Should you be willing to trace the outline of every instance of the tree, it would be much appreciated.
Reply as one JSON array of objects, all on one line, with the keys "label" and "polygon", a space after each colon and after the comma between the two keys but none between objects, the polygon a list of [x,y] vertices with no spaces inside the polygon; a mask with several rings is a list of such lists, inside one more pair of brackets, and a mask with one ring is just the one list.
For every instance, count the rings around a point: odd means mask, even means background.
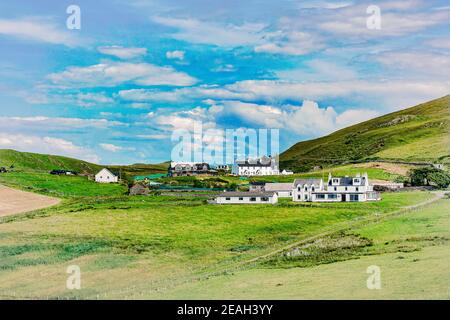
[{"label": "tree", "polygon": [[424,167],[410,170],[408,174],[411,182],[411,186],[428,186],[432,185],[442,189],[447,188],[450,184],[450,174],[442,170],[434,168]]}]

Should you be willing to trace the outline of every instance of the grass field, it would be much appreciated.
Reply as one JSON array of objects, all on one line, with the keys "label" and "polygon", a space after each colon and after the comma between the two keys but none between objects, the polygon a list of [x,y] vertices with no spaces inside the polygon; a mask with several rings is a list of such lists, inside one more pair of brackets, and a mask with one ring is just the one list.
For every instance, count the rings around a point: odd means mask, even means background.
[{"label": "grass field", "polygon": [[[206,274],[220,273],[239,263],[266,253],[297,240],[307,238],[328,230],[332,231],[348,226],[350,222],[388,213],[398,209],[431,198],[432,194],[424,192],[384,194],[383,201],[370,203],[311,204],[305,205],[283,201],[278,206],[246,206],[244,211],[240,206],[227,206],[205,205],[203,198],[154,196],[146,197],[127,197],[123,196],[80,198],[57,208],[51,208],[34,213],[10,218],[0,223],[0,294],[4,297],[64,297],[103,298],[118,297],[125,298],[142,291],[143,296],[152,296],[158,292],[164,297],[167,290],[188,283],[195,283]],[[83,276],[82,290],[73,292],[65,289],[66,267],[72,264],[80,265]],[[265,265],[266,270],[274,267]]]},{"label": "grass field", "polygon": [[126,193],[128,189],[125,185],[119,184],[100,184],[90,180],[86,177],[80,176],[51,175],[47,173],[35,172],[22,172],[10,172],[0,174],[0,183],[8,186],[39,193],[54,196],[67,198],[76,197],[114,196],[122,195]]},{"label": "grass field", "polygon": [[[400,299],[450,299],[450,216],[450,200],[447,198],[411,213],[387,220],[382,223],[352,230],[352,235],[365,238],[372,244],[362,251],[358,251],[347,244],[347,248],[355,252],[350,256],[342,251],[342,246],[327,247],[328,251],[335,251],[335,254],[344,254],[343,262],[328,263],[326,251],[322,245],[322,262],[319,258],[317,266],[305,268],[292,267],[276,268],[259,267],[219,276],[211,279],[184,284],[160,294],[156,293],[147,296],[151,298],[165,298],[178,299],[188,296],[193,299]],[[381,271],[381,290],[369,290],[365,284],[368,277],[367,268],[373,265],[379,266]]]}]

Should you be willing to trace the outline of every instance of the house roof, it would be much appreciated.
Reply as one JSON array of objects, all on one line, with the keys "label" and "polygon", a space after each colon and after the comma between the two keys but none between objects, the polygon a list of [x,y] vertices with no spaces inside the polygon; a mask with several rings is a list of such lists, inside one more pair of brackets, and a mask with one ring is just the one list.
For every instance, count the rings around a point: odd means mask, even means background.
[{"label": "house roof", "polygon": [[352,186],[353,184],[353,179],[355,178],[359,178],[361,179],[361,183],[357,185],[364,185],[365,183],[365,177],[333,177],[328,181],[328,185],[332,185],[331,179],[337,178],[341,179],[339,181],[339,186]]},{"label": "house roof", "polygon": [[111,174],[113,176],[118,176],[112,172],[108,169],[106,168],[104,168],[100,170],[96,175],[97,175],[101,172],[103,171],[107,171],[107,173]]},{"label": "house roof", "polygon": [[294,189],[293,183],[268,183],[266,184],[265,185],[265,191],[292,191],[293,187]]},{"label": "house roof", "polygon": [[276,159],[269,157],[263,156],[263,157],[256,159],[248,159],[240,161],[236,161],[236,165],[239,166],[258,167],[269,167],[274,163],[276,162]]},{"label": "house roof", "polygon": [[274,192],[268,192],[264,191],[266,192],[224,192],[218,195],[218,197],[270,197],[274,195],[276,193]]},{"label": "house roof", "polygon": [[321,184],[322,179],[318,179],[311,178],[307,179],[295,179],[294,184],[295,188],[296,187],[299,185],[306,185],[304,184],[311,185],[317,185],[317,186]]}]

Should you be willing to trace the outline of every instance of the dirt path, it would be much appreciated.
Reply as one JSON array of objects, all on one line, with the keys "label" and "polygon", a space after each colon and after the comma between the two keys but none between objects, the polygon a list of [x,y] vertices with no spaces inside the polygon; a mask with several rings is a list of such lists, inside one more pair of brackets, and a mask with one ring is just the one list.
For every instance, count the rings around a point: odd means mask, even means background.
[{"label": "dirt path", "polygon": [[58,204],[60,201],[60,199],[45,196],[33,193],[21,191],[0,185],[0,217],[2,217],[25,212],[41,209]]}]

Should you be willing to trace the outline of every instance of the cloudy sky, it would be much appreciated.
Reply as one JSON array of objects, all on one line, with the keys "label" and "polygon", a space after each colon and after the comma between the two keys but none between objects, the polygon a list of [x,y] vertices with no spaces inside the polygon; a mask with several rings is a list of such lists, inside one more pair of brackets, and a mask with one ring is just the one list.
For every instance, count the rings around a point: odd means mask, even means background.
[{"label": "cloudy sky", "polygon": [[[65,155],[107,164],[116,163],[155,162],[168,160],[173,146],[170,137],[174,129],[191,129],[195,121],[202,121],[205,128],[225,129],[238,128],[280,128],[281,150],[285,149],[297,141],[317,137],[357,122],[445,95],[450,93],[450,7],[447,1],[365,1],[226,0],[168,0],[24,1],[0,2],[0,148]],[[81,10],[81,29],[67,29],[67,6],[77,4]],[[381,12],[380,25],[376,24],[376,12],[371,4],[376,4]]]}]

